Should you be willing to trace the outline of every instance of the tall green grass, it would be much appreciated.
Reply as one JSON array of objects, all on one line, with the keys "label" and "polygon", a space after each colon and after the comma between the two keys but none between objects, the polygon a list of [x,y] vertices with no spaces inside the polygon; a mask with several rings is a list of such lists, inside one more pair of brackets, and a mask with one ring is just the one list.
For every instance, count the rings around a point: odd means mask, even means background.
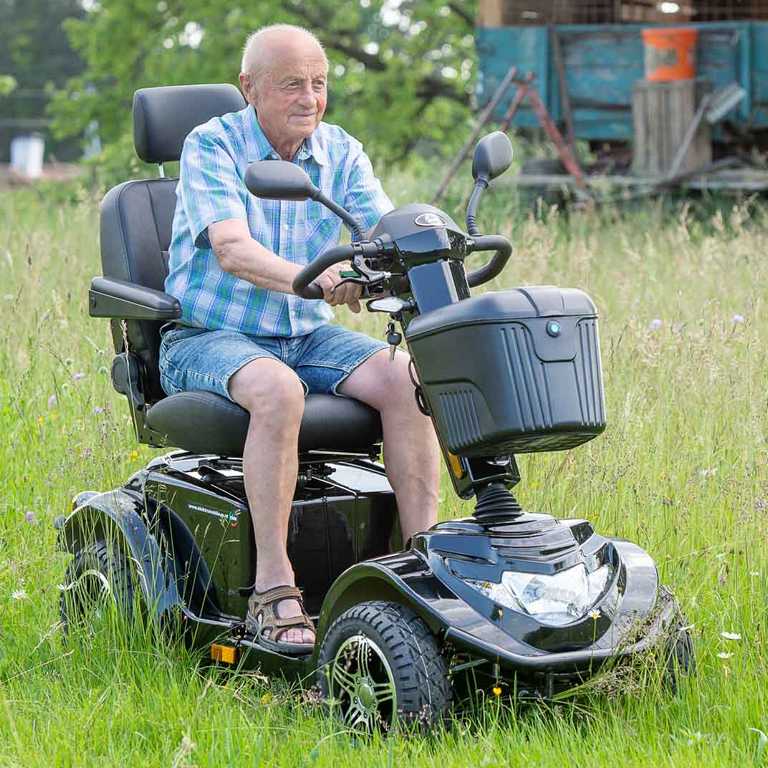
[{"label": "tall green grass", "polygon": [[[686,611],[697,644],[698,672],[674,697],[657,685],[622,693],[582,696],[558,706],[510,707],[490,697],[475,714],[428,738],[354,740],[294,689],[253,675],[228,675],[198,666],[196,655],[139,633],[105,632],[64,645],[58,625],[59,590],[68,557],[55,550],[54,518],[67,512],[74,492],[113,488],[157,452],[135,444],[125,401],[111,390],[108,373],[112,352],[106,322],[87,319],[87,283],[99,270],[96,201],[56,202],[31,190],[0,195],[0,760],[0,766],[364,765],[463,766],[530,765],[710,766],[761,765],[768,762],[768,695],[766,657],[768,467],[767,462],[768,338],[765,210],[758,203],[709,210],[648,203],[627,214],[613,211],[535,221],[519,215],[503,187],[480,211],[484,228],[510,234],[517,246],[511,263],[494,288],[542,282],[586,289],[599,305],[609,428],[600,439],[569,453],[521,457],[519,496],[527,508],[590,519],[602,533],[629,538],[647,547]],[[340,320],[378,336],[385,331],[382,316],[339,313]],[[469,513],[443,482],[441,510],[445,517]],[[400,191],[399,203],[420,197],[418,185],[398,178],[387,186]]]}]

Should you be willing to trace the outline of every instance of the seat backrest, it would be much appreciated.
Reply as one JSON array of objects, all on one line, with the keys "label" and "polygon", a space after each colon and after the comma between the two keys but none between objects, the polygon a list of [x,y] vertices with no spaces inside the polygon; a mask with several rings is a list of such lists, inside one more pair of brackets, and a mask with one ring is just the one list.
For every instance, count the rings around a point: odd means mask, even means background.
[{"label": "seat backrest", "polygon": [[[101,257],[104,276],[128,281],[162,291],[168,271],[168,252],[171,236],[171,227],[176,201],[175,190],[177,179],[162,179],[129,181],[111,189],[102,202],[100,224]],[[159,323],[147,320],[141,321],[131,320],[126,322],[126,332],[130,349],[141,360],[141,383],[145,400],[151,404],[164,396],[159,379]],[[124,345],[123,332],[120,320],[111,320],[114,350],[122,353]]]},{"label": "seat backrest", "polygon": [[[104,276],[125,280],[162,291],[167,273],[172,224],[176,203],[176,179],[158,178],[124,182],[109,191],[102,202],[100,228],[101,257]],[[246,104],[239,90],[231,84],[158,87],[142,89],[135,93],[133,105],[134,142],[137,155],[146,162],[160,164],[179,160],[185,138],[192,129],[214,117],[242,109]],[[142,390],[145,400],[150,404],[164,397],[159,378],[158,356],[160,322],[132,320],[125,323],[129,349],[139,358]],[[116,353],[124,352],[123,330],[120,319],[110,321]]]}]

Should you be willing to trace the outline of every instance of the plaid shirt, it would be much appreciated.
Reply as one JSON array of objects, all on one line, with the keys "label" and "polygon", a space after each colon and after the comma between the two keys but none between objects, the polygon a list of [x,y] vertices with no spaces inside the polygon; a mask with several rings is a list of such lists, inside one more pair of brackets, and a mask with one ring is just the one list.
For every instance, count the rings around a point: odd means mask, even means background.
[{"label": "plaid shirt", "polygon": [[[222,270],[208,239],[207,228],[215,222],[228,219],[247,220],[252,238],[289,262],[304,265],[339,242],[342,221],[316,201],[301,202],[261,200],[248,193],[243,180],[248,165],[254,161],[279,158],[260,127],[253,107],[248,108],[213,119],[189,133],[183,147],[165,291],[180,300],[182,311],[181,322],[198,327],[235,330],[258,336],[294,337],[307,334],[333,317],[332,309],[324,300],[308,300],[286,293],[264,289]],[[360,143],[337,126],[321,123],[292,160],[302,167],[324,194],[351,211],[365,232],[393,207],[383,190]]]}]

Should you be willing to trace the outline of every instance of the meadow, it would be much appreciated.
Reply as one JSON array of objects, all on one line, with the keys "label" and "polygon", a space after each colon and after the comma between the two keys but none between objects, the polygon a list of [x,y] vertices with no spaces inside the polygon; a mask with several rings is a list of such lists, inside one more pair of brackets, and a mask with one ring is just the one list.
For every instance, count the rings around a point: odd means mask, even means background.
[{"label": "meadow", "polygon": [[[300,691],[254,674],[223,674],[198,664],[198,655],[175,645],[112,635],[63,643],[57,604],[68,555],[57,551],[53,518],[66,513],[76,491],[114,488],[159,451],[135,444],[125,401],[111,389],[108,373],[113,352],[106,322],[87,318],[88,280],[99,272],[97,201],[84,192],[77,200],[33,190],[0,191],[0,752],[0,766],[441,766],[736,766],[768,764],[768,546],[765,539],[768,510],[768,211],[759,200],[710,206],[647,202],[632,209],[536,219],[520,214],[508,188],[501,187],[480,211],[481,227],[510,235],[517,248],[506,271],[491,288],[543,283],[584,288],[598,304],[609,426],[601,438],[568,453],[522,457],[518,495],[525,508],[592,520],[599,532],[635,540],[655,557],[663,581],[675,591],[693,628],[698,674],[684,681],[676,695],[657,685],[607,693],[585,693],[556,705],[516,705],[488,696],[475,711],[428,737],[354,739]],[[338,313],[339,320],[378,336],[385,332],[382,316]],[[394,178],[387,184],[401,203],[420,198],[418,181]],[[471,512],[455,500],[444,477],[440,515],[448,517]]]}]

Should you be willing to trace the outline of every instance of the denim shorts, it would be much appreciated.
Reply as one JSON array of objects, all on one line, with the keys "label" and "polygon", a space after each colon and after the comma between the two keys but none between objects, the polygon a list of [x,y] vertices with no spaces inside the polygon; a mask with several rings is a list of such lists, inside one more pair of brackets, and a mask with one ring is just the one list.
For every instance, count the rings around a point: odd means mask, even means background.
[{"label": "denim shorts", "polygon": [[210,391],[230,399],[229,382],[232,376],[247,363],[258,358],[269,358],[280,361],[294,370],[302,382],[306,393],[339,394],[337,389],[352,371],[378,351],[389,348],[386,343],[336,325],[326,324],[306,335],[292,338],[254,336],[231,330],[211,330],[181,326],[169,322],[161,328],[160,369],[162,389],[169,395],[184,391]]}]

